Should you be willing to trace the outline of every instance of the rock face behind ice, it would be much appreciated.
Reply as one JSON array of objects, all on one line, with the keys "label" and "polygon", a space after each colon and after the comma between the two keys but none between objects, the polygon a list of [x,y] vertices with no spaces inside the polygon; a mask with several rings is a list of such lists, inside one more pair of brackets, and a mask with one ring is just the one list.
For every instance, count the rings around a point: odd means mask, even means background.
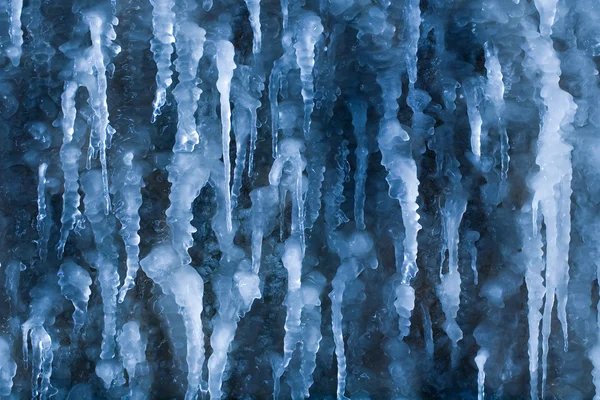
[{"label": "rock face behind ice", "polygon": [[596,0],[304,0],[0,0],[0,397],[11,399],[372,399],[600,399],[600,306],[598,291],[600,247],[600,10]]}]

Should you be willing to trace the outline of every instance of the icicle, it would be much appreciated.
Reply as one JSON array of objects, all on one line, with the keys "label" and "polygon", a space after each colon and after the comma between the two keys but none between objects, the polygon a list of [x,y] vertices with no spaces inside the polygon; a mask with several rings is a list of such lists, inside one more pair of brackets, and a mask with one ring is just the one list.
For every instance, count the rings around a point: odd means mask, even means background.
[{"label": "icicle", "polygon": [[[542,320],[542,397],[545,397],[549,347],[548,343],[551,330],[551,317],[556,296],[558,317],[563,331],[565,352],[568,345],[568,333],[566,309],[569,277],[569,267],[568,260],[571,222],[570,218],[571,206],[570,202],[572,173],[571,156],[572,146],[566,143],[562,137],[565,133],[561,127],[572,123],[577,107],[571,95],[561,89],[559,83],[561,72],[560,61],[554,48],[550,33],[555,13],[556,1],[551,0],[544,2],[539,0],[535,2],[541,16],[540,29],[543,35],[528,37],[529,50],[527,54],[539,75],[541,87],[540,93],[545,106],[539,135],[536,163],[541,168],[530,180],[534,195],[532,206],[534,212],[532,217],[536,220],[539,209],[546,229],[546,298]],[[536,222],[533,229],[539,230]]]},{"label": "icicle", "polygon": [[326,178],[331,186],[331,190],[327,191],[324,196],[324,201],[325,207],[324,214],[326,227],[328,232],[327,236],[331,237],[336,228],[343,223],[350,221],[341,209],[341,204],[346,200],[343,194],[344,188],[344,184],[348,179],[348,175],[350,170],[350,166],[347,159],[349,153],[347,141],[342,141],[335,159],[338,168],[329,170]]},{"label": "icicle", "polygon": [[140,333],[140,323],[134,320],[128,322],[123,325],[122,330],[117,337],[117,341],[119,345],[119,353],[121,357],[123,365],[128,374],[130,383],[135,379],[136,373],[136,367],[140,364],[146,361],[145,355],[146,343],[143,339]]},{"label": "icicle", "polygon": [[217,65],[218,73],[217,88],[220,94],[222,141],[222,152],[224,167],[224,184],[226,189],[226,221],[228,233],[232,231],[232,218],[230,184],[231,165],[229,154],[230,135],[231,123],[230,119],[231,115],[230,101],[229,97],[233,72],[236,67],[234,60],[234,48],[231,42],[224,40],[217,41]]},{"label": "icicle", "polygon": [[278,199],[278,192],[273,186],[254,189],[250,195],[252,203],[252,215],[251,219],[252,235],[252,241],[251,245],[252,251],[252,272],[257,275],[260,269],[262,254],[262,243],[265,232],[271,220],[274,220],[278,211],[277,205]]},{"label": "icicle", "polygon": [[302,338],[303,336],[302,357],[300,369],[300,374],[302,378],[302,388],[301,393],[293,393],[293,398],[310,398],[310,389],[314,381],[312,376],[316,367],[316,358],[322,337],[321,330],[321,303],[320,296],[326,284],[326,278],[318,272],[314,271],[307,276],[305,283],[302,285],[304,306],[303,313]]},{"label": "icicle", "polygon": [[432,358],[434,354],[434,344],[432,323],[430,314],[427,308],[422,304],[420,304],[423,322],[423,327],[425,346],[425,350],[428,356]]},{"label": "icicle", "polygon": [[[104,21],[100,15],[91,13],[86,16],[90,29],[92,45],[90,49],[90,57],[95,69],[95,87],[88,86],[87,88],[90,94],[90,104],[95,113],[94,126],[90,140],[91,154],[94,154],[98,150],[102,171],[103,194],[105,203],[105,214],[108,214],[110,209],[110,200],[108,184],[108,176],[106,156],[106,151],[109,145],[114,130],[109,123],[109,114],[107,102],[107,75],[106,65],[110,61],[105,59],[103,52],[103,45],[109,48],[118,54],[120,49],[111,43],[116,37],[114,30],[113,25]],[[108,42],[103,43],[103,37]]]},{"label": "icicle", "polygon": [[188,265],[192,260],[187,250],[193,245],[193,233],[197,231],[191,224],[193,217],[192,208],[192,204],[208,181],[210,171],[209,167],[205,164],[202,155],[198,150],[192,153],[175,153],[170,165],[167,168],[171,185],[171,191],[169,197],[171,203],[166,213],[173,248],[178,255],[182,265]]},{"label": "icicle", "polygon": [[116,203],[115,214],[121,225],[120,234],[125,244],[127,270],[126,277],[123,284],[119,289],[118,302],[122,303],[127,293],[135,284],[135,279],[139,265],[139,251],[140,237],[138,233],[140,226],[140,221],[139,210],[142,204],[142,198],[141,189],[144,185],[142,168],[138,163],[134,163],[134,156],[132,152],[128,152],[122,159],[121,168],[118,168],[113,177],[113,184],[112,188]]},{"label": "icicle", "polygon": [[540,312],[544,301],[545,291],[543,280],[542,246],[541,235],[531,235],[531,227],[527,223],[531,218],[527,215],[523,215],[519,222],[523,227],[522,231],[524,264],[526,265],[525,279],[528,295],[528,327],[529,334],[528,343],[530,386],[530,399],[538,399],[538,383],[539,345],[540,323],[542,316]]},{"label": "icicle", "polygon": [[420,6],[420,0],[410,0],[407,5],[406,16],[408,29],[407,30],[408,35],[406,56],[407,62],[406,62],[409,81],[409,91],[414,91],[414,85],[417,81],[418,43],[420,36],[421,15]]},{"label": "icicle", "polygon": [[2,372],[0,375],[0,396],[8,396],[12,393],[13,379],[16,374],[17,370],[17,366],[11,355],[11,346],[7,340],[4,337],[0,336],[0,371]]},{"label": "icicle", "polygon": [[314,83],[313,72],[315,61],[315,46],[324,30],[320,19],[316,14],[305,11],[298,22],[296,34],[296,43],[293,45],[296,50],[296,61],[301,73],[302,91],[302,96],[304,104],[304,119],[303,128],[305,140],[307,139],[310,130],[311,118],[314,106]]},{"label": "icicle", "polygon": [[7,49],[6,53],[15,67],[19,66],[22,53],[23,37],[23,32],[21,22],[21,16],[23,5],[23,0],[9,0],[10,5],[9,16],[10,24],[9,33],[11,41],[11,46]]},{"label": "icicle", "polygon": [[509,167],[510,158],[508,152],[510,146],[506,127],[503,121],[503,116],[505,108],[504,94],[505,90],[501,68],[498,58],[498,50],[491,44],[487,41],[484,45],[485,57],[485,65],[487,72],[487,85],[485,91],[485,95],[492,102],[496,116],[500,133],[501,157],[501,176],[502,180],[506,179]]},{"label": "icicle", "polygon": [[170,245],[163,244],[154,248],[140,263],[143,270],[152,280],[158,284],[166,295],[172,297],[179,307],[184,324],[187,347],[187,380],[188,386],[186,391],[185,400],[196,399],[202,378],[202,370],[204,362],[204,335],[202,329],[202,321],[201,316],[203,307],[202,303],[204,284],[199,274],[189,265],[182,265],[179,256]]},{"label": "icicle", "polygon": [[474,79],[469,79],[465,82],[463,84],[464,91],[467,104],[467,111],[471,132],[471,150],[475,158],[476,163],[480,163],[481,151],[481,134],[483,121],[479,110],[479,106],[483,98],[483,93],[482,84],[479,79],[472,78]]},{"label": "icicle", "polygon": [[101,173],[97,170],[90,170],[81,177],[82,189],[85,194],[84,201],[85,215],[92,229],[97,252],[94,263],[98,273],[97,278],[100,285],[104,317],[103,336],[100,359],[106,360],[114,357],[115,349],[117,294],[120,281],[117,269],[118,259],[118,253],[113,240],[116,228],[113,216],[106,216],[103,211],[102,180]]},{"label": "icicle", "polygon": [[302,310],[304,305],[303,300],[301,281],[303,255],[301,243],[296,237],[292,236],[285,242],[285,249],[282,259],[283,265],[287,271],[288,281],[288,285],[286,297],[284,302],[286,306],[286,318],[284,328],[285,332],[284,339],[284,352],[283,359],[274,369],[274,391],[273,398],[276,400],[279,395],[279,387],[281,377],[287,368],[291,360],[297,345],[302,339],[302,329],[301,320]]},{"label": "icicle", "polygon": [[288,72],[292,69],[293,60],[294,58],[293,47],[291,44],[291,37],[289,33],[284,33],[283,35],[282,42],[285,52],[282,57],[275,61],[269,77],[269,93],[268,93],[270,105],[272,142],[272,154],[273,158],[277,158],[278,149],[279,113],[279,108],[278,97],[281,86],[281,79],[286,76]]},{"label": "icicle", "polygon": [[12,260],[7,263],[4,273],[5,277],[4,285],[9,302],[10,306],[11,314],[13,316],[17,313],[17,309],[19,301],[19,292],[20,276],[21,272],[25,270],[26,266],[22,263],[16,260]]},{"label": "icicle", "polygon": [[246,5],[248,9],[250,16],[250,23],[252,28],[253,34],[253,54],[258,54],[261,50],[261,43],[262,37],[261,33],[260,12],[260,0],[245,0]]},{"label": "icicle", "polygon": [[365,186],[367,175],[367,170],[369,153],[368,148],[368,139],[366,135],[367,110],[367,106],[364,101],[359,100],[348,103],[352,116],[352,122],[354,129],[354,134],[357,144],[356,152],[357,164],[356,171],[354,176],[355,184],[354,213],[357,228],[361,230],[365,229],[364,215],[365,193]]},{"label": "icicle", "polygon": [[219,400],[222,396],[222,385],[229,349],[234,338],[238,322],[252,306],[254,300],[261,297],[260,286],[260,279],[257,274],[252,272],[252,266],[242,250],[233,244],[236,231],[228,232],[226,228],[226,212],[225,201],[226,189],[221,181],[223,177],[218,169],[213,172],[211,179],[212,184],[217,190],[217,211],[212,220],[212,229],[217,237],[222,254],[218,271],[213,276],[212,280],[213,290],[217,297],[217,314],[213,319],[213,333],[210,341],[213,352],[208,361],[208,389],[211,398]]},{"label": "icicle", "polygon": [[153,7],[152,17],[153,37],[151,41],[151,48],[157,67],[156,83],[157,87],[153,105],[153,109],[152,122],[154,123],[157,116],[161,114],[161,109],[166,102],[166,91],[172,83],[171,58],[173,51],[173,45],[175,38],[173,34],[175,21],[175,13],[171,10],[175,5],[175,0],[149,0]]},{"label": "icicle", "polygon": [[[273,164],[269,176],[270,185],[279,186],[282,178],[283,168],[285,164],[289,162],[293,167],[293,172],[295,176],[289,176],[293,183],[291,192],[293,193],[292,202],[295,211],[292,215],[292,236],[298,235],[300,242],[303,256],[304,254],[304,244],[305,240],[304,223],[304,197],[303,172],[306,166],[306,160],[301,156],[304,149],[304,143],[296,139],[288,138],[281,142],[280,151],[277,158]],[[280,202],[285,202],[285,194],[280,197]],[[290,189],[286,187],[283,193]]]},{"label": "icicle", "polygon": [[39,165],[38,174],[38,199],[37,203],[38,207],[37,223],[38,239],[38,252],[41,260],[46,260],[47,248],[49,232],[46,219],[47,219],[46,192],[46,171],[48,166],[45,162]]},{"label": "icicle", "polygon": [[477,260],[477,256],[478,252],[475,243],[479,240],[480,236],[479,232],[470,230],[465,233],[464,240],[466,244],[467,248],[467,252],[468,252],[471,258],[471,267],[473,274],[474,285],[478,285],[478,277]]},{"label": "icicle", "polygon": [[443,239],[449,255],[448,260],[448,272],[441,275],[441,282],[437,287],[437,291],[446,319],[443,326],[446,333],[452,342],[454,348],[463,336],[462,332],[456,321],[456,316],[460,305],[461,279],[458,267],[459,228],[463,215],[466,210],[466,200],[458,194],[453,194],[446,199],[446,203],[441,211],[442,215],[443,231]]},{"label": "icicle", "polygon": [[286,31],[288,26],[289,11],[288,10],[289,4],[289,0],[280,0],[282,15],[282,21],[283,31]]},{"label": "icicle", "polygon": [[478,370],[478,377],[477,381],[478,385],[478,400],[484,400],[485,386],[485,374],[484,367],[489,356],[488,351],[483,348],[479,349],[475,358],[475,362],[477,366]]},{"label": "icicle", "polygon": [[73,304],[75,310],[73,313],[73,320],[74,324],[73,331],[73,342],[76,341],[85,322],[88,303],[91,293],[90,287],[92,283],[89,273],[84,269],[73,261],[69,260],[62,264],[58,273],[60,287],[62,295]]},{"label": "icicle", "polygon": [[244,171],[246,164],[246,156],[248,145],[248,136],[251,134],[247,124],[248,118],[248,113],[236,104],[232,115],[233,129],[235,133],[236,143],[236,155],[232,188],[231,189],[231,206],[234,210],[237,206],[237,202],[242,186],[243,171]]},{"label": "icicle", "polygon": [[206,31],[195,23],[187,21],[178,26],[176,37],[176,42],[177,58],[174,64],[179,75],[179,82],[173,92],[177,105],[178,118],[176,140],[174,151],[193,151],[195,145],[199,144],[199,137],[196,127],[196,123],[195,114],[198,107],[198,102],[202,93],[201,89],[197,87],[198,81],[197,76],[198,64],[203,55],[205,38]]},{"label": "icicle", "polygon": [[61,217],[61,222],[60,237],[57,247],[57,254],[59,259],[63,257],[64,248],[70,232],[81,219],[81,214],[79,210],[80,201],[80,197],[78,193],[79,183],[78,161],[81,155],[81,150],[73,140],[76,115],[75,96],[78,88],[78,84],[72,81],[67,81],[64,86],[64,90],[62,96],[62,109],[63,117],[61,121],[61,125],[63,133],[63,142],[60,152],[60,157],[64,178],[63,209]]},{"label": "icicle", "polygon": [[50,380],[52,373],[52,364],[53,360],[52,341],[50,336],[43,326],[37,326],[31,330],[31,337],[33,356],[32,379],[32,388],[33,398],[39,398],[44,399],[52,397],[57,391],[51,384]]}]

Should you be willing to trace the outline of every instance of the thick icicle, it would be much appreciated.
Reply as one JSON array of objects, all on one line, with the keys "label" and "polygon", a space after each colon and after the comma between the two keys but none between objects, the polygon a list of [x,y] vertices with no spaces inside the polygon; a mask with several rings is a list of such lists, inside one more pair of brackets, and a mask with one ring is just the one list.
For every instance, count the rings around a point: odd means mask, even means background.
[{"label": "thick icicle", "polygon": [[173,92],[177,105],[178,118],[176,140],[174,151],[193,151],[195,145],[199,144],[199,136],[196,127],[196,123],[195,114],[198,107],[198,102],[202,92],[198,85],[197,72],[199,62],[203,55],[206,31],[195,23],[187,21],[177,26],[176,42],[177,58],[174,64],[179,75],[179,82]]},{"label": "thick icicle", "polygon": [[46,202],[46,173],[48,165],[45,163],[40,163],[38,171],[38,198],[37,202],[38,208],[37,222],[38,240],[38,251],[40,259],[45,260],[47,255],[47,248],[49,237],[49,233],[48,218]]},{"label": "thick icicle", "polygon": [[9,0],[9,18],[10,24],[9,33],[11,41],[11,46],[6,51],[6,53],[15,67],[19,66],[22,53],[23,37],[23,32],[21,22],[21,17],[23,6],[23,0]]},{"label": "thick icicle", "polygon": [[73,317],[74,326],[73,327],[73,341],[76,341],[85,322],[88,303],[91,293],[90,287],[92,283],[91,277],[87,271],[73,261],[69,260],[61,265],[58,274],[59,279],[58,281],[61,288],[62,295],[73,304],[74,308]]},{"label": "thick icicle", "polygon": [[135,279],[139,266],[139,251],[140,237],[138,232],[140,228],[140,221],[139,210],[142,204],[142,198],[141,189],[144,185],[143,176],[143,169],[139,162],[135,160],[133,152],[128,152],[123,156],[121,167],[116,171],[113,177],[113,184],[112,189],[116,201],[115,214],[121,225],[120,234],[125,244],[127,272],[123,285],[119,288],[118,302],[122,303],[127,293],[135,285]]},{"label": "thick icicle", "polygon": [[52,341],[51,337],[43,326],[37,326],[31,330],[32,356],[33,360],[32,367],[32,390],[33,398],[37,398],[44,399],[52,397],[57,391],[52,386],[50,380],[52,373],[52,364],[53,360]]},{"label": "thick icicle", "polygon": [[365,192],[365,186],[367,175],[367,170],[369,153],[368,148],[368,139],[366,133],[367,111],[367,106],[365,102],[360,100],[350,102],[348,106],[352,115],[352,122],[354,129],[354,134],[357,144],[356,152],[357,164],[356,171],[354,175],[355,185],[354,212],[355,221],[358,229],[365,230],[364,213],[364,207],[366,195]]},{"label": "thick icicle", "polygon": [[118,252],[113,240],[116,232],[116,226],[113,215],[105,216],[104,199],[102,195],[102,176],[99,170],[90,170],[81,177],[82,189],[85,194],[84,201],[85,215],[91,226],[96,247],[96,256],[94,260],[94,265],[98,272],[97,278],[100,285],[104,318],[102,337],[102,350],[100,358],[104,360],[113,358],[115,354],[115,346],[117,299],[117,295],[120,278],[117,270],[118,258]]},{"label": "thick icicle", "polygon": [[106,155],[107,148],[110,147],[110,142],[114,129],[110,126],[109,119],[109,114],[107,102],[107,70],[106,66],[111,60],[104,57],[103,47],[107,47],[117,54],[120,52],[120,48],[112,43],[116,37],[113,25],[114,21],[106,22],[99,14],[91,13],[85,16],[90,29],[92,45],[89,56],[90,60],[94,67],[95,72],[94,76],[95,80],[94,84],[86,86],[90,94],[90,105],[95,113],[94,125],[92,131],[90,139],[90,147],[88,157],[94,156],[98,151],[102,170],[102,178],[103,194],[105,205],[105,214],[108,214],[110,207],[110,200],[108,182],[108,173]]},{"label": "thick icicle", "polygon": [[175,0],[149,0],[153,7],[152,17],[153,35],[151,42],[151,48],[157,68],[156,82],[157,86],[156,92],[153,104],[153,109],[152,122],[155,122],[157,116],[161,114],[161,109],[166,102],[166,92],[172,82],[171,58],[173,51],[173,44],[175,40],[174,34],[175,14],[172,9],[175,5]]},{"label": "thick icicle", "polygon": [[304,121],[303,125],[304,137],[307,138],[310,130],[311,118],[314,106],[314,84],[313,71],[315,63],[315,46],[324,30],[320,19],[316,14],[305,11],[301,16],[298,22],[296,34],[296,42],[294,45],[296,52],[296,61],[300,71],[302,86],[302,96],[304,104]]},{"label": "thick icicle", "polygon": [[475,360],[478,370],[478,376],[477,380],[478,388],[478,400],[484,400],[485,388],[485,372],[484,368],[488,358],[489,354],[487,350],[481,348],[477,353]]},{"label": "thick icicle", "polygon": [[374,268],[377,266],[377,262],[372,255],[373,243],[371,239],[366,233],[356,232],[347,238],[348,243],[343,243],[345,238],[340,238],[337,251],[343,261],[337,271],[332,283],[332,290],[329,296],[331,300],[332,318],[332,330],[334,339],[337,364],[337,400],[348,399],[345,395],[346,381],[346,362],[344,336],[342,327],[343,313],[342,314],[344,292],[348,283],[357,278],[366,266]]},{"label": "thick icicle", "polygon": [[479,164],[481,156],[481,144],[482,126],[483,122],[481,114],[479,110],[479,106],[483,98],[482,84],[479,79],[473,78],[463,83],[463,87],[466,99],[467,107],[467,111],[471,132],[471,150],[475,158],[475,162]]},{"label": "thick icicle", "polygon": [[461,195],[453,194],[446,199],[446,203],[441,211],[442,215],[443,233],[444,246],[448,252],[448,273],[442,274],[442,268],[445,256],[442,256],[440,267],[440,275],[441,281],[437,288],[438,295],[446,318],[443,327],[455,348],[464,335],[456,322],[456,318],[460,304],[461,282],[461,277],[458,268],[459,227],[466,209],[467,202]]},{"label": "thick icicle", "polygon": [[252,28],[253,34],[253,54],[258,54],[261,50],[261,43],[262,39],[260,17],[260,0],[245,0],[245,2],[249,12],[250,23]]},{"label": "thick icicle", "polygon": [[204,159],[201,152],[197,151],[191,153],[175,153],[171,162],[167,169],[171,186],[171,191],[169,198],[171,203],[166,213],[173,248],[178,255],[182,265],[188,265],[192,260],[187,250],[193,245],[193,233],[197,231],[191,224],[193,217],[192,208],[192,204],[208,181],[210,170],[208,166],[204,164]]},{"label": "thick icicle", "polygon": [[418,246],[417,237],[420,229],[417,199],[419,184],[416,164],[411,154],[411,149],[408,143],[408,135],[402,127],[396,117],[398,106],[396,99],[401,96],[401,85],[400,76],[395,74],[392,69],[377,76],[378,85],[382,88],[382,95],[384,102],[384,116],[379,128],[378,141],[382,156],[382,163],[388,173],[386,179],[389,186],[389,193],[391,197],[398,200],[402,209],[402,216],[405,232],[403,247],[404,251],[402,266],[396,265],[400,276],[400,282],[395,290],[396,298],[394,304],[399,316],[399,325],[401,336],[406,336],[410,329],[410,319],[414,305],[415,296],[414,289],[409,285],[418,272],[417,261]]},{"label": "thick icicle", "polygon": [[73,142],[75,130],[76,111],[75,100],[75,96],[79,85],[73,81],[66,81],[64,87],[62,98],[62,110],[63,116],[60,124],[63,132],[63,142],[60,152],[60,157],[64,178],[63,207],[61,218],[60,238],[58,242],[57,249],[58,259],[62,258],[64,248],[70,232],[81,219],[81,212],[79,211],[80,197],[78,192],[79,186],[79,175],[78,162],[81,155],[81,148],[77,146],[77,141]]},{"label": "thick icicle", "polygon": [[572,175],[571,154],[572,146],[566,143],[562,136],[566,133],[561,126],[569,126],[573,120],[577,107],[571,95],[560,88],[559,83],[561,72],[560,61],[554,48],[550,34],[555,12],[556,2],[551,0],[543,2],[539,0],[535,2],[541,16],[540,27],[541,35],[533,35],[527,39],[529,47],[529,61],[540,74],[541,95],[545,108],[538,140],[536,163],[541,169],[529,181],[534,193],[532,205],[535,231],[540,230],[537,224],[538,210],[540,210],[546,230],[546,297],[542,321],[542,397],[545,397],[549,347],[548,343],[551,330],[551,317],[556,296],[558,316],[563,330],[565,352],[568,346],[566,306],[568,293],[567,288],[569,280],[569,266],[568,262],[571,224],[570,214],[571,210],[571,185]]},{"label": "thick icicle", "polygon": [[146,343],[143,339],[140,333],[140,323],[134,320],[128,322],[123,325],[122,329],[117,338],[117,341],[119,345],[119,353],[122,359],[123,366],[126,370],[128,374],[130,382],[136,377],[136,367],[140,364],[146,361],[145,353],[146,347]]},{"label": "thick icicle", "polygon": [[182,264],[179,256],[170,245],[163,244],[154,248],[140,263],[143,270],[154,282],[158,284],[166,295],[172,297],[179,307],[184,322],[187,347],[187,387],[185,400],[196,399],[202,378],[202,370],[204,362],[204,335],[202,329],[202,321],[201,316],[203,308],[202,302],[204,285],[201,277],[191,266]]},{"label": "thick icicle", "polygon": [[17,369],[17,365],[13,359],[11,352],[11,347],[8,341],[4,337],[0,336],[0,372],[1,370],[0,379],[0,396],[8,396],[12,393],[13,379],[16,375]]},{"label": "thick icicle", "polygon": [[234,48],[231,42],[224,40],[217,41],[217,65],[218,73],[217,88],[220,94],[221,120],[222,144],[222,152],[224,167],[224,183],[226,190],[226,195],[225,199],[226,205],[226,221],[228,233],[232,231],[232,216],[230,186],[231,165],[229,154],[231,123],[231,114],[230,97],[231,81],[233,76],[233,72],[236,67],[234,60]]}]

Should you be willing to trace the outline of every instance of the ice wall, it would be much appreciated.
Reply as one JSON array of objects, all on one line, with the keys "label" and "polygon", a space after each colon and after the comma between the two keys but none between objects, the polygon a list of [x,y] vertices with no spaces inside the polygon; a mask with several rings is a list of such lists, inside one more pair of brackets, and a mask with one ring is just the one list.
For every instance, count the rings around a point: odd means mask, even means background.
[{"label": "ice wall", "polygon": [[0,329],[0,397],[48,399],[438,399],[600,399],[600,217],[600,89],[599,85],[600,13],[596,0],[393,0],[218,0],[0,0]]}]

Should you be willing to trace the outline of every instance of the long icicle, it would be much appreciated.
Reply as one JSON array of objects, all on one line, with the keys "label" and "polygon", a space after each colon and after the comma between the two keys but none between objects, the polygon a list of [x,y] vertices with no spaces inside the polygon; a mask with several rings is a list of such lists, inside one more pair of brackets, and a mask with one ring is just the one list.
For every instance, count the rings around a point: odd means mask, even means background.
[{"label": "long icicle", "polygon": [[157,86],[155,97],[153,103],[153,107],[152,122],[154,123],[162,108],[166,102],[166,92],[172,83],[171,57],[173,52],[173,43],[176,41],[173,34],[175,21],[175,13],[171,10],[175,5],[175,0],[149,0],[153,7],[152,17],[153,35],[151,42],[151,48],[157,68],[156,82]]},{"label": "long icicle", "polygon": [[234,60],[234,48],[231,42],[224,40],[217,41],[217,65],[218,73],[217,88],[220,94],[221,120],[222,144],[222,152],[224,167],[224,184],[226,188],[225,198],[226,206],[226,223],[228,232],[232,232],[232,214],[230,186],[231,164],[229,153],[231,122],[231,112],[230,99],[231,81],[233,76],[233,72],[236,67]]}]

